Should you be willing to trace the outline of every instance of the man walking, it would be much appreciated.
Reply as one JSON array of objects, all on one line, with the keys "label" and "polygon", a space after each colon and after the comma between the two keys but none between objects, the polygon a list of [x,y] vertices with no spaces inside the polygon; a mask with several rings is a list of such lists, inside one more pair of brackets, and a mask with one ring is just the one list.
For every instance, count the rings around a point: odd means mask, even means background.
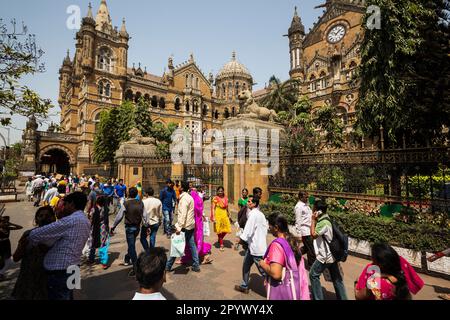
[{"label": "man walking", "polygon": [[311,235],[314,239],[314,244],[316,259],[310,270],[310,277],[313,299],[316,300],[324,300],[323,293],[320,281],[320,277],[325,269],[329,269],[336,295],[338,300],[347,300],[346,292],[341,274],[339,268],[338,261],[335,261],[328,244],[333,238],[333,229],[328,215],[327,214],[327,204],[323,201],[320,200],[315,203],[315,211],[312,216],[311,229]]},{"label": "man walking", "polygon": [[[174,184],[172,180],[168,179],[166,187],[160,192],[160,199],[162,203],[163,214],[164,232],[168,239],[170,239],[171,233],[171,228],[173,221],[173,214],[175,206],[177,200],[176,193],[174,189]],[[181,185],[180,192],[181,192],[182,187]],[[186,189],[186,193],[187,191],[190,189]],[[181,198],[181,193],[180,196]]]},{"label": "man walking", "polygon": [[314,250],[313,239],[311,236],[311,226],[312,212],[311,208],[307,205],[308,199],[308,195],[306,192],[300,191],[298,195],[299,200],[294,209],[296,220],[295,226],[298,234],[302,237],[302,241],[304,245],[304,250],[303,255],[306,251],[307,256],[308,264],[309,269],[315,261],[315,255]]},{"label": "man walking", "polygon": [[129,198],[125,202],[118,214],[114,223],[112,230],[113,232],[125,215],[125,227],[128,250],[123,263],[124,266],[130,266],[130,261],[134,268],[129,272],[129,276],[131,277],[135,276],[135,269],[137,258],[135,243],[140,230],[140,226],[143,218],[144,209],[144,205],[142,201],[136,199],[138,192],[137,188],[132,187],[129,191]]},{"label": "man walking", "polygon": [[[200,272],[200,265],[198,253],[196,244],[194,236],[195,226],[194,200],[190,194],[188,193],[189,189],[189,183],[184,181],[181,184],[180,194],[180,198],[178,206],[177,214],[178,218],[175,226],[176,230],[176,234],[179,235],[183,231],[185,234],[186,245],[191,249],[193,263],[192,267],[192,271],[196,272]],[[174,263],[176,258],[171,256],[167,263],[166,270],[170,272]]]},{"label": "man walking", "polygon": [[243,280],[241,285],[236,285],[234,290],[247,294],[249,293],[249,287],[250,273],[252,265],[256,265],[261,275],[265,278],[266,274],[264,271],[259,265],[259,261],[262,260],[267,248],[267,241],[266,243],[268,228],[268,223],[263,213],[259,209],[260,198],[253,196],[248,199],[247,205],[250,210],[248,217],[248,219],[243,232],[240,237],[243,244],[248,244],[248,248],[246,251],[243,263]]},{"label": "man walking", "polygon": [[89,221],[83,211],[86,206],[87,200],[86,196],[80,192],[75,192],[65,197],[63,209],[58,215],[58,221],[31,231],[27,239],[29,245],[34,247],[40,244],[44,244],[50,247],[44,259],[44,267],[47,272],[48,278],[48,290],[49,300],[73,300],[73,290],[68,288],[67,281],[71,274],[67,272],[69,267],[79,266],[83,248],[89,236],[91,226]]},{"label": "man walking", "polygon": [[41,203],[42,194],[44,190],[44,180],[43,180],[41,175],[38,175],[34,181],[32,183],[33,197],[35,200],[34,205],[35,207],[39,207],[40,201]]},{"label": "man walking", "polygon": [[[143,222],[141,230],[140,240],[144,250],[148,252],[150,248],[154,248],[156,244],[156,235],[162,220],[162,204],[160,200],[154,197],[154,192],[153,188],[149,187],[144,192],[144,198],[143,202],[144,206]],[[150,238],[150,245],[147,240],[147,239],[148,235]]]}]

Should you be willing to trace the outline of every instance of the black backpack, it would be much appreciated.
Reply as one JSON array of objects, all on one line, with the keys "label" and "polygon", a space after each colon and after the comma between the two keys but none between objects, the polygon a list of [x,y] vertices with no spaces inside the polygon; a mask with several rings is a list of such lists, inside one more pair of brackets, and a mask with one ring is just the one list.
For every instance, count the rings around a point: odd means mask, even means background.
[{"label": "black backpack", "polygon": [[328,245],[333,256],[336,261],[345,262],[348,256],[348,237],[336,223],[330,220],[333,232],[333,237],[329,243],[324,236],[323,238]]},{"label": "black backpack", "polygon": [[240,228],[244,229],[248,218],[247,215],[247,210],[248,210],[247,206],[243,206],[238,213],[238,223],[240,227]]}]

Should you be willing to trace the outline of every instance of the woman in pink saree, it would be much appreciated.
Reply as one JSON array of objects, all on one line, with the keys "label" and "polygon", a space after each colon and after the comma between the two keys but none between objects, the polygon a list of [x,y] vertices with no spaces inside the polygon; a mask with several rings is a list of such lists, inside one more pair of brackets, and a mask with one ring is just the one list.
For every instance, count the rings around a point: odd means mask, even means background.
[{"label": "woman in pink saree", "polygon": [[[204,242],[203,221],[204,221],[203,212],[204,207],[202,198],[199,195],[196,189],[192,187],[190,194],[194,200],[195,227],[194,237],[197,246],[198,254],[202,264],[209,264],[213,261],[210,259],[211,249],[211,244]],[[192,260],[191,252],[188,246],[186,246],[185,251],[185,255],[181,259],[181,264],[186,264]]]},{"label": "woman in pink saree", "polygon": [[355,281],[355,298],[358,300],[408,300],[412,299],[411,294],[416,294],[421,290],[424,285],[423,281],[417,274],[409,263],[405,259],[398,255],[396,251],[388,244],[374,244],[372,248],[372,263],[366,266],[357,281]]}]

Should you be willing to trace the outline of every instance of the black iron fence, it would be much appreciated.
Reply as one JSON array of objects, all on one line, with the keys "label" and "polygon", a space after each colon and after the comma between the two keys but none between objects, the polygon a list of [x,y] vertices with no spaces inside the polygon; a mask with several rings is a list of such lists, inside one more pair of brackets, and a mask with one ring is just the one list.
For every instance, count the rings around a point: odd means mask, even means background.
[{"label": "black iron fence", "polygon": [[450,207],[450,147],[434,148],[374,151],[355,151],[317,154],[306,154],[294,156],[283,156],[280,160],[280,170],[278,174],[269,178],[269,190],[271,194],[280,193],[296,194],[301,190],[307,191],[312,195],[339,200],[344,204],[345,200],[358,201],[362,207],[366,206],[366,210],[373,211],[383,205],[397,205],[396,211],[408,212],[412,210],[420,212],[433,214],[440,213],[448,216]]},{"label": "black iron fence", "polygon": [[210,196],[216,196],[216,191],[219,186],[223,186],[223,165],[213,165],[203,164],[201,165],[184,165],[184,173],[183,180],[193,183],[194,186],[204,186],[208,192]]}]

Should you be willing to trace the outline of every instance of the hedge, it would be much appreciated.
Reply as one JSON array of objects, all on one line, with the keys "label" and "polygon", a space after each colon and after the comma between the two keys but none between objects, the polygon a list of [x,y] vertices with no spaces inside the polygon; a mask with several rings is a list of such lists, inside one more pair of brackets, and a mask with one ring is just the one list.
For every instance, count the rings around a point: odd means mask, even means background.
[{"label": "hedge", "polygon": [[[409,224],[386,218],[380,217],[372,217],[361,214],[328,211],[330,217],[343,228],[344,231],[351,237],[356,239],[369,241],[371,243],[382,242],[386,242],[392,245],[418,251],[437,252],[450,247],[450,233],[449,229],[442,229],[435,225],[427,224]],[[274,203],[270,202],[261,206],[261,209],[267,216],[276,211],[282,213],[288,220],[289,224],[295,224],[295,217],[293,205],[288,203]]]}]

